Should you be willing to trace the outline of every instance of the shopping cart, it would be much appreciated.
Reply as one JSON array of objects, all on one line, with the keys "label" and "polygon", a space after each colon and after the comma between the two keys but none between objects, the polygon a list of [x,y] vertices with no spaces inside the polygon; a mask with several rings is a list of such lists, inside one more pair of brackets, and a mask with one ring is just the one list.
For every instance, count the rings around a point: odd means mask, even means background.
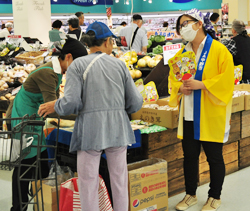
[{"label": "shopping cart", "polygon": [[[54,162],[54,165],[57,165],[56,160],[56,156],[53,158],[42,159],[40,155],[42,148],[47,147],[55,149],[55,154],[57,151],[57,140],[55,145],[46,145],[43,141],[43,128],[45,124],[44,120],[43,120],[35,114],[30,116],[26,115],[24,117],[20,118],[0,119],[0,125],[2,125],[2,131],[0,131],[0,170],[11,170],[16,167],[18,168],[18,185],[19,197],[20,207],[20,211],[25,210],[28,205],[32,204],[36,205],[37,211],[44,211],[43,194],[42,185],[37,186],[39,180],[41,185],[44,180],[55,180],[58,210],[59,211],[59,203],[57,179],[57,174],[55,171],[55,178],[42,178],[41,161],[50,161]],[[20,181],[34,182],[35,186],[32,196],[27,203],[22,202],[21,193],[21,188]],[[37,152],[37,156],[35,161],[31,164],[23,164],[21,161],[30,153],[32,148],[35,148]],[[19,123],[9,131],[7,129],[6,123],[15,122]],[[33,179],[26,179],[25,176],[30,169],[33,173]],[[28,169],[23,173],[21,174],[21,167],[25,167]],[[35,137],[37,141],[37,144],[32,144]],[[38,201],[41,200],[41,203]]]}]

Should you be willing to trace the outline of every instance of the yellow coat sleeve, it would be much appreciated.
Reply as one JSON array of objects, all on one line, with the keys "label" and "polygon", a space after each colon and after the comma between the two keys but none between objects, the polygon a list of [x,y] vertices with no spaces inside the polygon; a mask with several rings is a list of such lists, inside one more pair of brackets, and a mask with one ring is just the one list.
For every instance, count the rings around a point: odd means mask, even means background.
[{"label": "yellow coat sleeve", "polygon": [[[212,59],[210,59],[216,63],[205,63],[210,67],[206,67],[211,70],[207,75],[202,74],[204,79],[204,77],[206,78],[202,81],[207,89],[208,90],[207,94],[210,100],[216,105],[225,106],[229,103],[232,98],[232,94],[234,87],[234,65],[232,56],[228,50],[221,45],[223,44],[219,44],[219,50],[215,51],[210,51],[212,52],[216,52],[216,53],[219,59],[215,60],[212,58],[216,55],[211,55]],[[218,64],[217,68],[214,67]],[[218,47],[218,44],[214,45]],[[231,84],[231,86],[228,85]]]}]

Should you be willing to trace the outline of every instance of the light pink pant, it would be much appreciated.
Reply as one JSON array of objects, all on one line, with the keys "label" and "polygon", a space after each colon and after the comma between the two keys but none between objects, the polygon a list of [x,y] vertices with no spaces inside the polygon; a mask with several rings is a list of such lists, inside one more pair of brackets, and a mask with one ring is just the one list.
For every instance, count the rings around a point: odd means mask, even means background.
[{"label": "light pink pant", "polygon": [[[91,151],[77,151],[77,169],[78,173],[79,189],[81,205],[82,211],[99,211],[98,189],[99,185],[99,167],[100,161],[101,151],[89,150]],[[128,181],[127,158],[127,147],[117,147],[105,149],[110,177],[111,188],[112,192],[113,200],[113,207],[114,211],[128,211]]]}]

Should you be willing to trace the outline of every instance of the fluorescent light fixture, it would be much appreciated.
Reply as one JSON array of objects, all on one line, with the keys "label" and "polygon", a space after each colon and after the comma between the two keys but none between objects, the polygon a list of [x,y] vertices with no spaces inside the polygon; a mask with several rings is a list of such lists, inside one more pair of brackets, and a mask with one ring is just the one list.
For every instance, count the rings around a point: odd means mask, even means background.
[{"label": "fluorescent light fixture", "polygon": [[0,17],[1,20],[13,20],[13,17]]},{"label": "fluorescent light fixture", "polygon": [[147,0],[142,0],[145,1]]},{"label": "fluorescent light fixture", "polygon": [[129,5],[129,0],[126,0],[126,4]]},{"label": "fluorescent light fixture", "polygon": [[173,0],[169,0],[169,2],[173,2]]},{"label": "fluorescent light fixture", "polygon": [[52,0],[55,2],[57,2],[57,0]]},{"label": "fluorescent light fixture", "polygon": [[115,0],[115,3],[119,3],[119,0]]},{"label": "fluorescent light fixture", "polygon": [[96,4],[96,0],[93,0],[93,4]]},{"label": "fluorescent light fixture", "polygon": [[152,3],[152,0],[149,0],[148,3]]}]

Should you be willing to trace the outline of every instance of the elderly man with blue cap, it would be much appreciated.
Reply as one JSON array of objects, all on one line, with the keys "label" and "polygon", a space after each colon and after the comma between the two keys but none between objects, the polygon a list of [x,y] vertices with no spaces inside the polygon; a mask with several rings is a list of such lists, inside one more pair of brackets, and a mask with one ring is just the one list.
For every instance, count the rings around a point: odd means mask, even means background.
[{"label": "elderly man with blue cap", "polygon": [[115,211],[128,211],[128,180],[127,163],[126,158],[128,145],[135,143],[135,138],[127,114],[136,112],[141,108],[143,101],[142,97],[136,87],[124,62],[116,58],[110,56],[113,46],[112,37],[115,37],[106,25],[100,22],[93,22],[87,29],[86,33],[82,39],[87,44],[90,49],[90,55],[74,60],[67,72],[67,79],[65,87],[64,97],[56,101],[41,105],[39,111],[39,115],[45,116],[55,111],[60,115],[77,114],[76,121],[70,145],[70,152],[77,152],[77,166],[79,181],[79,188],[82,211],[99,211],[98,195],[99,177],[99,169],[100,157],[103,150],[105,151],[110,175],[112,195],[113,195],[113,206]]},{"label": "elderly man with blue cap", "polygon": [[232,102],[232,96],[234,88],[234,66],[232,56],[225,46],[216,40],[215,33],[207,14],[204,18],[203,13],[196,9],[192,9],[179,17],[176,26],[177,32],[189,43],[178,52],[176,57],[187,51],[194,52],[197,65],[195,76],[187,80],[177,81],[170,75],[170,79],[172,90],[169,105],[174,106],[180,105],[180,109],[178,131],[178,138],[182,139],[182,144],[184,155],[184,175],[185,179],[186,195],[182,201],[177,204],[176,210],[185,210],[196,204],[198,200],[196,196],[198,171],[198,164],[201,147],[202,144],[210,169],[210,188],[207,201],[201,210],[204,211],[215,211],[220,207],[221,203],[220,197],[225,174],[225,166],[222,153],[223,147],[223,143],[227,142],[229,137]]}]

